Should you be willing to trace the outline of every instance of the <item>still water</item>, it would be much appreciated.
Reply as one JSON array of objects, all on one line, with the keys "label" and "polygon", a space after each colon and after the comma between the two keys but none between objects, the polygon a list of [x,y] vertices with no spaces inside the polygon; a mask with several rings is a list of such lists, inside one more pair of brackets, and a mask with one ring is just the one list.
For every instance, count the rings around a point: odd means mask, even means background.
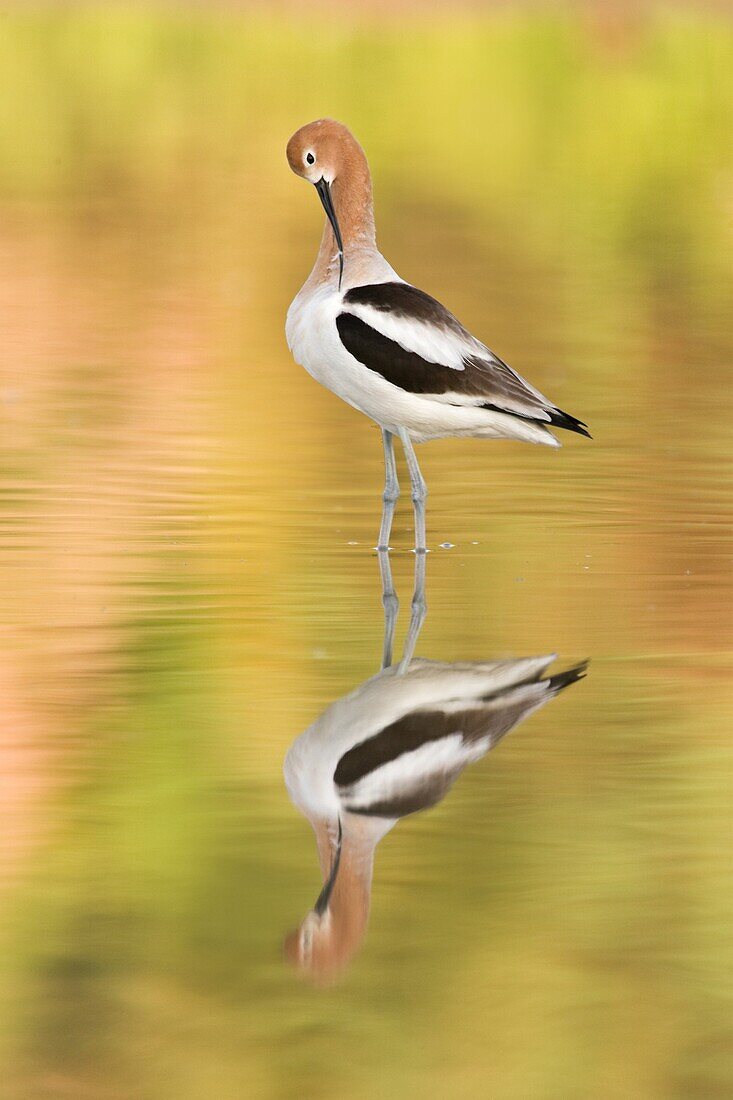
[{"label": "still water", "polygon": [[[488,1096],[503,1100],[730,1097],[731,833],[731,466],[733,33],[722,17],[684,15],[612,22],[520,14],[349,27],[335,19],[321,37],[302,25],[246,15],[73,10],[4,16],[0,73],[24,87],[24,119],[0,96],[2,398],[0,854],[0,1093],[4,1100]],[[315,196],[288,172],[283,145],[297,125],[327,112],[348,121],[371,154],[382,248],[400,273],[437,296],[515,367],[592,429],[593,441],[565,436],[560,452],[509,443],[442,440],[419,449],[429,495],[424,624],[397,704],[394,671],[383,673],[385,564],[375,555],[382,477],[379,432],[295,367],[283,342],[284,311],[311,266],[322,218]],[[380,728],[445,701],[441,680],[486,675],[469,699],[493,700],[453,785],[377,839],[367,924],[363,893],[338,974],[315,983],[293,966],[292,932],[323,886],[314,834],[287,794],[282,761],[300,733]],[[409,634],[415,564],[408,493],[397,510],[390,567],[399,601],[394,658]],[[553,653],[547,677],[590,661],[587,676],[540,700],[502,701],[508,668],[538,678]]]}]

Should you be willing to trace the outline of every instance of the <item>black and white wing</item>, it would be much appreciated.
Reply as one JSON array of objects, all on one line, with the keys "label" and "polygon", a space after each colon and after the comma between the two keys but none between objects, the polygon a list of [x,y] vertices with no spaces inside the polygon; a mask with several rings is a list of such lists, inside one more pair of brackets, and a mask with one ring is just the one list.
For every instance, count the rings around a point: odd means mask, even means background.
[{"label": "black and white wing", "polygon": [[392,281],[350,288],[344,295],[341,311],[336,319],[339,336],[345,349],[366,367],[405,391],[431,397],[444,402],[485,408],[544,425],[567,429],[589,437],[586,425],[558,408],[489,349],[470,334],[448,310],[428,294],[404,282]]},{"label": "black and white wing", "polygon": [[389,818],[398,818],[433,806],[443,798],[465,766],[481,758],[521,721],[563,689],[583,677],[587,665],[583,664],[555,676],[540,678],[541,672],[522,683],[515,684],[489,695],[471,700],[464,699],[446,700],[442,705],[412,710],[347,751],[339,760],[333,777],[343,806],[352,813]]}]

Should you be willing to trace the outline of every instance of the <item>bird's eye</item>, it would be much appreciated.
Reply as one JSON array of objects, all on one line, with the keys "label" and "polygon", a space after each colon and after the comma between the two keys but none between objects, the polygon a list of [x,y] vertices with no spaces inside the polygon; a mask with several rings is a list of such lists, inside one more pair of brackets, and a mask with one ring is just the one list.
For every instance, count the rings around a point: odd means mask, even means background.
[{"label": "bird's eye", "polygon": [[315,155],[311,152],[306,153],[306,163],[310,165],[314,164],[316,159]]}]

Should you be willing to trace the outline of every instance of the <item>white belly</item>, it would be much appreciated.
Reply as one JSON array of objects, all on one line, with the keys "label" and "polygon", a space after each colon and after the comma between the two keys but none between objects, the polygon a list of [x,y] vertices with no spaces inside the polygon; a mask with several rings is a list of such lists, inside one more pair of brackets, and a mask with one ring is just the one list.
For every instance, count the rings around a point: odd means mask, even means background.
[{"label": "white belly", "polygon": [[356,408],[370,416],[375,416],[369,399],[371,386],[363,376],[369,372],[348,353],[341,343],[336,325],[336,318],[341,309],[342,295],[335,287],[324,286],[309,292],[303,290],[293,301],[287,315],[286,334],[288,344],[296,362],[305,368],[312,377]]}]

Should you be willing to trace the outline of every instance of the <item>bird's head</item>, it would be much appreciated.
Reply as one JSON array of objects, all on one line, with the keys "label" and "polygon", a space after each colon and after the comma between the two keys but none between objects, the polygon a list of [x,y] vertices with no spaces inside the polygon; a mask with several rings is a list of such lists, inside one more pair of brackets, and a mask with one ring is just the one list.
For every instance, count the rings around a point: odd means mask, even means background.
[{"label": "bird's head", "polygon": [[337,933],[330,911],[320,915],[311,910],[306,916],[299,927],[288,934],[285,938],[283,947],[286,960],[304,977],[319,985],[329,985],[337,976],[348,958],[344,959],[340,937]]},{"label": "bird's head", "polygon": [[346,126],[332,119],[322,119],[307,124],[296,131],[287,143],[287,159],[293,172],[315,185],[322,179],[330,186],[357,161],[365,161],[363,150]]},{"label": "bird's head", "polygon": [[303,126],[293,134],[287,145],[287,158],[292,171],[315,186],[333,232],[339,259],[340,277],[343,273],[344,240],[349,244],[352,237],[361,235],[364,225],[371,227],[371,186],[367,160],[362,148],[345,125],[330,119],[321,119]]}]

